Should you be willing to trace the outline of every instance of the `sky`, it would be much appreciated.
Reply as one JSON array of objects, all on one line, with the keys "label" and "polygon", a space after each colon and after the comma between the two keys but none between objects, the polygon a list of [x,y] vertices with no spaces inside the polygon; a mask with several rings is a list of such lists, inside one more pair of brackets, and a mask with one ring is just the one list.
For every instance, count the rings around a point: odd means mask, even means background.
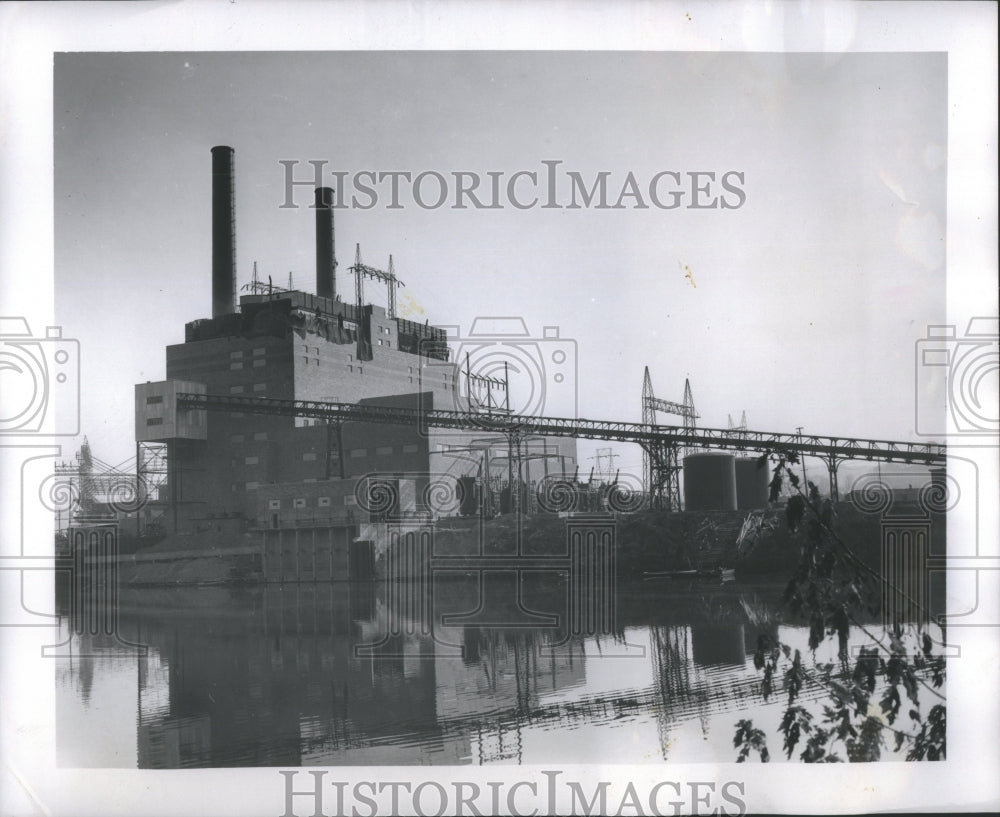
[{"label": "sky", "polygon": [[[947,124],[947,56],[941,53],[829,54],[590,52],[66,53],[54,56],[55,318],[81,345],[81,426],[98,458],[115,464],[133,455],[133,383],[165,378],[165,345],[183,342],[185,322],[211,315],[211,146],[234,147],[238,288],[249,281],[255,261],[262,278],[314,291],[314,219],[308,187],[297,187],[287,208],[284,161],[297,161],[296,179],[309,179],[312,159],[328,171],[423,171],[489,173],[544,172],[548,160],[588,181],[607,170],[612,202],[631,172],[642,190],[658,172],[741,172],[745,203],[734,209],[636,209],[632,198],[623,209],[421,208],[403,191],[401,209],[388,208],[387,186],[372,209],[349,206],[335,212],[340,291],[353,300],[346,272],[358,242],[366,263],[383,267],[393,255],[402,317],[458,326],[466,338],[477,316],[521,317],[543,355],[557,343],[577,366],[559,386],[548,380],[546,413],[639,422],[643,368],[649,366],[656,396],[679,402],[689,378],[701,426],[722,427],[745,411],[750,429],[915,441],[914,345],[932,323],[945,323],[945,228]],[[640,473],[639,448],[617,444],[617,468]],[[603,444],[580,443],[581,466]],[[543,339],[545,326],[559,326],[559,341]],[[372,301],[385,304],[383,292],[369,285]]]}]

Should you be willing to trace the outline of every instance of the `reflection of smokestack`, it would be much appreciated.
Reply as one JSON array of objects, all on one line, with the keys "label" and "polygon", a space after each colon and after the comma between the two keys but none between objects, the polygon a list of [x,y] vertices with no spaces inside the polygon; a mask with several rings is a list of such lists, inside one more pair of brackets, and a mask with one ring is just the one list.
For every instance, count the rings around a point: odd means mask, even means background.
[{"label": "reflection of smokestack", "polygon": [[236,278],[234,199],[234,182],[233,178],[234,150],[227,146],[216,146],[211,149],[212,157],[212,317],[230,314],[234,311]]},{"label": "reflection of smokestack", "polygon": [[316,229],[316,295],[332,299],[336,295],[334,216],[332,207],[334,190],[324,187],[315,189]]}]

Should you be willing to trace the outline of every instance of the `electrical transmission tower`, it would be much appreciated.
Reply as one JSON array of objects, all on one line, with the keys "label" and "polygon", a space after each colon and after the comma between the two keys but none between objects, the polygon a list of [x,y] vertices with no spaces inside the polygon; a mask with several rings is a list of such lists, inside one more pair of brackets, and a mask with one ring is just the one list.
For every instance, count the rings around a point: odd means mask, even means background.
[{"label": "electrical transmission tower", "polygon": [[747,431],[748,428],[747,423],[746,413],[744,409],[742,412],[740,420],[738,424],[733,421],[732,415],[727,415],[728,419],[728,429],[738,431]]},{"label": "electrical transmission tower", "polygon": [[610,484],[614,481],[615,473],[613,460],[620,456],[615,453],[611,447],[597,449],[595,456],[588,458],[596,461],[595,466],[595,476],[602,482],[606,484]]},{"label": "electrical transmission tower", "polygon": [[[674,442],[643,443],[644,487],[652,505],[670,511],[681,510],[680,472],[686,450]],[[689,380],[685,380],[683,403],[678,403],[661,399],[654,396],[648,365],[645,367],[642,394],[642,422],[646,425],[656,425],[657,411],[681,416],[685,431],[693,431],[696,426],[695,420],[700,416],[696,412]]]},{"label": "electrical transmission tower", "polygon": [[359,316],[364,307],[363,281],[366,278],[385,283],[387,287],[387,317],[392,318],[396,317],[396,289],[406,285],[395,276],[393,258],[389,255],[389,268],[387,272],[368,266],[362,262],[361,257],[360,244],[356,248],[355,264],[349,269],[355,274],[355,282],[356,298]]}]

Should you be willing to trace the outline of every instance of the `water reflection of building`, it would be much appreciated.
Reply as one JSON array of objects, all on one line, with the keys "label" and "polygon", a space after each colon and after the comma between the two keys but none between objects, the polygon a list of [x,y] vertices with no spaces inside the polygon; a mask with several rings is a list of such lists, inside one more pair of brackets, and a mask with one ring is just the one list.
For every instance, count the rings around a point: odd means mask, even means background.
[{"label": "water reflection of building", "polygon": [[778,634],[773,622],[746,623],[733,615],[721,619],[698,621],[682,625],[651,625],[650,640],[653,656],[652,667],[656,699],[652,706],[656,716],[662,756],[667,759],[671,730],[676,723],[698,717],[704,733],[708,729],[708,714],[759,696],[759,681],[748,664],[748,656],[754,651],[758,635],[766,633],[774,637]]},{"label": "water reflection of building", "polygon": [[[765,623],[751,625],[745,615],[709,615],[695,610],[700,594],[687,599],[651,597],[643,612],[633,606],[625,634],[630,645],[650,645],[643,662],[608,657],[613,638],[599,645],[593,638],[568,638],[560,629],[478,625],[450,626],[427,634],[401,620],[399,632],[384,641],[376,658],[362,650],[386,633],[389,595],[369,584],[345,583],[328,585],[290,585],[242,591],[218,588],[127,593],[121,616],[126,637],[150,645],[149,660],[131,655],[139,714],[136,730],[139,767],[322,765],[392,765],[536,762],[540,731],[566,734],[567,759],[574,757],[572,729],[637,719],[657,726],[663,757],[685,721],[692,726],[716,713],[754,706],[760,699],[759,679],[747,660]],[[476,608],[478,593],[462,593],[461,584],[449,586],[443,607],[459,615]],[[77,664],[76,689],[105,670],[105,663]],[[524,591],[528,609],[548,611],[539,588]],[[738,594],[709,594],[713,612],[725,598],[739,611]],[[551,606],[567,598],[566,584],[557,584],[548,591]]]},{"label": "water reflection of building", "polygon": [[560,690],[583,683],[585,679],[585,662],[583,645],[580,640],[565,642],[553,630],[464,627],[460,633],[453,629],[442,629],[441,635],[445,640],[460,639],[464,642],[464,656],[460,662],[450,658],[438,658],[436,662],[437,696],[437,714],[440,722],[470,722],[475,724],[477,761],[481,763],[510,761],[521,762],[521,730],[526,715],[545,710],[547,697]]},{"label": "water reflection of building", "polygon": [[[541,706],[546,693],[579,683],[585,675],[582,644],[561,645],[562,655],[545,655],[559,634],[467,627],[443,634],[466,648],[464,659],[423,633],[394,636],[383,655],[367,658],[356,649],[370,640],[373,622],[351,617],[359,608],[371,610],[370,598],[359,605],[352,597],[358,587],[348,584],[269,588],[239,604],[206,602],[192,593],[189,607],[122,610],[126,628],[140,630],[165,672],[169,693],[159,706],[142,708],[148,697],[139,692],[138,759],[141,768],[172,768],[190,766],[414,764],[456,764],[512,758],[510,736],[523,714]],[[137,665],[137,684],[142,687],[144,669]]]}]

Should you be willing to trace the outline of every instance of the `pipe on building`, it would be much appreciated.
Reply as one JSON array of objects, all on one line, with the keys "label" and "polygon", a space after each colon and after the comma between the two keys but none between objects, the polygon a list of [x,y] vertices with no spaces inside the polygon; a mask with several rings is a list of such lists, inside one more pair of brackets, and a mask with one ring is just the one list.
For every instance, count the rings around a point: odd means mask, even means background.
[{"label": "pipe on building", "polygon": [[325,187],[315,189],[316,233],[316,292],[318,296],[334,299],[336,294],[336,272],[333,200],[333,189]]},{"label": "pipe on building", "polygon": [[212,157],[212,314],[213,318],[233,313],[235,306],[236,274],[235,220],[234,205],[234,149],[228,146],[216,146],[211,149]]}]

